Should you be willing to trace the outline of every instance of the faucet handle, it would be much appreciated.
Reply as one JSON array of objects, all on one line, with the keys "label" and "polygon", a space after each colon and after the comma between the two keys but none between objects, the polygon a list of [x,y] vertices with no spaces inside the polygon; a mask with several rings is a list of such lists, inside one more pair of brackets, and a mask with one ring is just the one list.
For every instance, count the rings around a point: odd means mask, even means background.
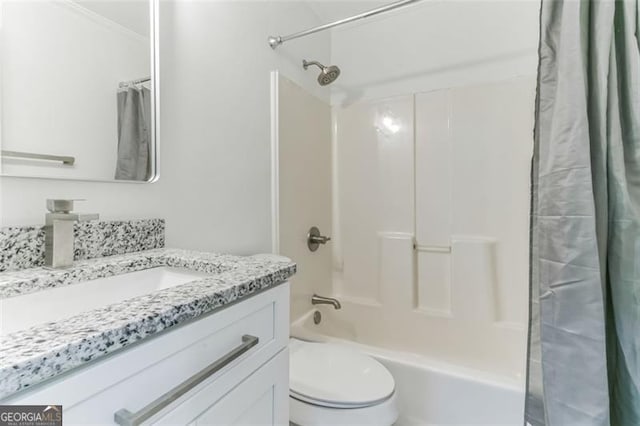
[{"label": "faucet handle", "polygon": [[321,244],[323,245],[332,239],[326,236],[321,235],[320,231],[317,227],[313,226],[309,231],[307,235],[307,245],[310,251],[315,252]]},{"label": "faucet handle", "polygon": [[74,201],[86,201],[83,199],[46,199],[46,207],[49,212],[54,213],[70,213],[73,209],[74,205]]}]

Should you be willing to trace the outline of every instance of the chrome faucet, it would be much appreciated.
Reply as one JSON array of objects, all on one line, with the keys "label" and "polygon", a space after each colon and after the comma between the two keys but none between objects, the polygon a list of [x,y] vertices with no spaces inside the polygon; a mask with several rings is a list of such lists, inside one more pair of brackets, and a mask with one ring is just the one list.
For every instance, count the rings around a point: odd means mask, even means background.
[{"label": "chrome faucet", "polygon": [[81,200],[47,199],[46,206],[49,212],[45,216],[45,266],[53,268],[65,268],[72,265],[74,260],[74,222],[79,221],[96,220],[100,217],[96,214],[82,214],[72,213],[73,207],[73,202]]},{"label": "chrome faucet", "polygon": [[339,301],[337,299],[333,298],[325,297],[314,294],[312,297],[311,301],[312,305],[327,304],[332,305],[336,310],[341,309],[341,305]]}]

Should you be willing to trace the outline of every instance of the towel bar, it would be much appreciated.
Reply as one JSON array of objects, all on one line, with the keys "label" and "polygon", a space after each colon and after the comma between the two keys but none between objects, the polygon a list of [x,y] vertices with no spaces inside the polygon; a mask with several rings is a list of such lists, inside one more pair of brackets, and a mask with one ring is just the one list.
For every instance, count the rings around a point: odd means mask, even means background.
[{"label": "towel bar", "polygon": [[14,151],[2,150],[0,153],[2,157],[13,158],[31,159],[40,160],[57,161],[61,162],[66,165],[74,165],[75,161],[75,158],[70,156],[63,156],[44,154],[31,153]]}]

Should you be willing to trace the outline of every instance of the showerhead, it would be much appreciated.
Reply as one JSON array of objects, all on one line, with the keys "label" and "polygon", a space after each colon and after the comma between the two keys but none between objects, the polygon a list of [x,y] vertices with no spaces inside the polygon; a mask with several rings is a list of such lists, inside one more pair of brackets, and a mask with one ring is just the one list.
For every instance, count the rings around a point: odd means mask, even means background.
[{"label": "showerhead", "polygon": [[309,65],[314,65],[320,68],[321,72],[317,79],[319,84],[323,86],[330,84],[338,78],[340,74],[340,70],[338,66],[333,65],[329,66],[325,66],[318,62],[314,61],[309,61],[303,60],[303,66],[306,71]]}]

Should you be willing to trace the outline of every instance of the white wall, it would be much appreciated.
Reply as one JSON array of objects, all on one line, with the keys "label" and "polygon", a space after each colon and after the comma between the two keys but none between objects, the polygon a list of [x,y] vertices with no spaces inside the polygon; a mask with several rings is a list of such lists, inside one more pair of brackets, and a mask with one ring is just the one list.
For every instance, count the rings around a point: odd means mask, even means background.
[{"label": "white wall", "polygon": [[35,224],[43,222],[45,198],[87,198],[79,210],[101,213],[103,218],[131,218],[162,217],[167,219],[167,244],[171,246],[242,254],[270,251],[270,104],[269,81],[271,69],[279,69],[297,83],[326,98],[326,91],[320,91],[314,77],[300,67],[301,58],[312,54],[322,61],[330,57],[329,35],[324,34],[287,44],[274,53],[265,42],[270,33],[286,33],[320,23],[305,3],[274,1],[213,1],[207,2],[161,1],[161,157],[160,182],[152,184],[93,183],[2,177],[2,224]]},{"label": "white wall", "polygon": [[117,1],[109,0],[64,0],[67,1],[72,1],[77,4],[119,24],[143,36],[148,36],[150,31],[149,8],[149,2],[146,0],[121,0]]},{"label": "white wall", "polygon": [[[346,26],[335,28],[332,38],[332,62],[342,68],[340,79],[332,86],[334,103],[350,103],[364,99],[371,99],[502,80],[534,74],[537,64],[538,21],[539,1],[529,0],[495,1],[489,0],[435,0],[422,2]],[[361,1],[348,3],[352,12],[356,2],[360,11],[379,6],[378,2]],[[341,2],[325,2],[314,7],[335,8]]]},{"label": "white wall", "polygon": [[119,82],[150,76],[149,39],[70,1],[45,2],[20,0],[2,2],[2,146],[7,150],[76,157],[73,167],[53,162],[38,162],[7,158],[2,160],[2,172],[11,175],[65,177],[106,180],[113,180],[116,166],[118,137],[116,99]]}]

